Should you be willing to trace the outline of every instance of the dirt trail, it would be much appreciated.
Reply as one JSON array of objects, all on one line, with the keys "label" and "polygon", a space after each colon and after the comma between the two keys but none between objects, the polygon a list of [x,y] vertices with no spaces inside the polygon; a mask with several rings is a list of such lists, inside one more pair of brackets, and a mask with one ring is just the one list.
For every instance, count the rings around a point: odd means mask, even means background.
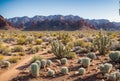
[{"label": "dirt trail", "polygon": [[9,81],[13,78],[20,73],[21,70],[17,68],[23,67],[21,66],[24,66],[29,63],[32,58],[32,56],[41,54],[47,52],[45,51],[35,54],[27,56],[19,62],[17,63],[18,64],[13,67],[4,72],[5,73],[0,74],[0,81]]}]

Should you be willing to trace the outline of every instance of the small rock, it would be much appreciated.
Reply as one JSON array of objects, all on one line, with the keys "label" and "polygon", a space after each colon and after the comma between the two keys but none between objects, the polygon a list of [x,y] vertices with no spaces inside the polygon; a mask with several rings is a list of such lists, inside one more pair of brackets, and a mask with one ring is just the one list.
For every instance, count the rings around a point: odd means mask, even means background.
[{"label": "small rock", "polygon": [[103,75],[102,74],[98,74],[96,77],[99,79],[102,79],[103,77]]},{"label": "small rock", "polygon": [[76,75],[79,74],[78,70],[77,72],[76,70],[74,74]]}]

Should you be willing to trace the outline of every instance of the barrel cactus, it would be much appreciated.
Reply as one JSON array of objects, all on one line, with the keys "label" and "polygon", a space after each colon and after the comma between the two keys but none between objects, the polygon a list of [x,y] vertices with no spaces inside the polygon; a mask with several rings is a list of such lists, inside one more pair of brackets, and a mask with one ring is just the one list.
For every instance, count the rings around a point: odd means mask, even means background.
[{"label": "barrel cactus", "polygon": [[39,67],[37,63],[32,63],[31,66],[31,72],[33,77],[38,77],[39,75]]},{"label": "barrel cactus", "polygon": [[111,65],[113,64],[106,63],[101,65],[97,68],[99,68],[101,72],[105,73],[109,73],[111,71],[113,66]]},{"label": "barrel cactus", "polygon": [[90,53],[86,56],[93,60],[94,59],[96,59],[96,54],[94,53]]},{"label": "barrel cactus", "polygon": [[120,52],[118,51],[114,51],[110,52],[109,56],[112,61],[116,62],[120,62]]},{"label": "barrel cactus", "polygon": [[10,62],[8,61],[4,61],[3,63],[5,67],[10,67]]},{"label": "barrel cactus", "polygon": [[90,65],[90,61],[91,59],[87,57],[82,59],[82,63],[83,67],[88,67]]},{"label": "barrel cactus", "polygon": [[61,60],[61,64],[66,64],[67,62],[67,58],[62,58]]},{"label": "barrel cactus", "polygon": [[40,70],[41,67],[41,61],[37,60],[34,62],[37,63],[39,67]]},{"label": "barrel cactus", "polygon": [[41,67],[44,68],[46,67],[47,61],[44,59],[42,59],[41,62]]},{"label": "barrel cactus", "polygon": [[64,67],[61,68],[61,73],[64,74],[68,74],[69,71],[68,68],[64,66]]},{"label": "barrel cactus", "polygon": [[48,76],[54,76],[55,74],[54,70],[50,70],[52,69],[48,70]]},{"label": "barrel cactus", "polygon": [[85,68],[79,68],[79,74],[83,75],[83,73],[84,75],[86,71]]},{"label": "barrel cactus", "polygon": [[51,60],[47,60],[47,65],[49,65],[49,67],[52,63],[52,61]]}]

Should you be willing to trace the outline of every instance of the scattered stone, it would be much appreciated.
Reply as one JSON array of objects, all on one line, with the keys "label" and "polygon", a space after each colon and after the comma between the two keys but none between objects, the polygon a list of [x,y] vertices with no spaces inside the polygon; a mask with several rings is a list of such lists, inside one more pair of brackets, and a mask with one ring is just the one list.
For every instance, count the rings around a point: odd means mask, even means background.
[{"label": "scattered stone", "polygon": [[76,70],[74,74],[76,75],[79,74],[78,70],[77,72]]},{"label": "scattered stone", "polygon": [[102,79],[103,77],[103,75],[102,74],[98,74],[96,77],[99,79]]}]

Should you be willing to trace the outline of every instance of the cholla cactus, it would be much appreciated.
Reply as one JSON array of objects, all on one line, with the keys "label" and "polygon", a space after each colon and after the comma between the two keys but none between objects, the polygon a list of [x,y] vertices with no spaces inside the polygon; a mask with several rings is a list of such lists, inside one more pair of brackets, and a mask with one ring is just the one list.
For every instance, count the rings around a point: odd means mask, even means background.
[{"label": "cholla cactus", "polygon": [[85,68],[79,68],[79,74],[83,75],[83,73],[84,75],[86,71]]},{"label": "cholla cactus", "polygon": [[33,77],[38,77],[39,75],[39,67],[37,63],[32,63],[31,66],[31,72]]},{"label": "cholla cactus", "polygon": [[109,36],[110,35],[105,35],[102,30],[102,28],[99,33],[98,37],[96,37],[93,43],[95,48],[98,49],[99,53],[104,55],[108,53],[109,53],[110,48],[111,44],[111,40]]},{"label": "cholla cactus", "polygon": [[66,64],[67,62],[67,58],[62,58],[61,60],[61,64]]},{"label": "cholla cactus", "polygon": [[47,60],[47,65],[49,65],[49,67],[52,63],[52,61],[51,60]]},{"label": "cholla cactus", "polygon": [[112,69],[113,65],[112,67],[112,64],[106,63],[103,65],[103,64],[98,67],[99,68],[101,72],[105,73],[109,73]]},{"label": "cholla cactus", "polygon": [[8,61],[4,61],[3,64],[5,67],[10,67],[10,62]]},{"label": "cholla cactus", "polygon": [[120,52],[118,51],[114,51],[110,53],[109,56],[112,61],[116,62],[120,62]]},{"label": "cholla cactus", "polygon": [[94,53],[89,53],[87,56],[91,59],[96,59],[96,54]]},{"label": "cholla cactus", "polygon": [[91,59],[87,57],[82,59],[82,63],[83,67],[88,67],[90,65],[90,61]]},{"label": "cholla cactus", "polygon": [[54,76],[55,74],[54,70],[50,70],[52,69],[48,70],[48,76]]},{"label": "cholla cactus", "polygon": [[41,62],[41,67],[44,68],[46,67],[47,61],[44,59],[42,59]]},{"label": "cholla cactus", "polygon": [[60,58],[64,58],[66,56],[64,52],[65,50],[65,46],[58,40],[54,40],[51,45],[52,47],[52,49],[51,49],[53,53],[54,53],[56,57]]},{"label": "cholla cactus", "polygon": [[61,73],[64,74],[68,74],[69,71],[68,68],[64,66],[64,67],[61,68]]}]

